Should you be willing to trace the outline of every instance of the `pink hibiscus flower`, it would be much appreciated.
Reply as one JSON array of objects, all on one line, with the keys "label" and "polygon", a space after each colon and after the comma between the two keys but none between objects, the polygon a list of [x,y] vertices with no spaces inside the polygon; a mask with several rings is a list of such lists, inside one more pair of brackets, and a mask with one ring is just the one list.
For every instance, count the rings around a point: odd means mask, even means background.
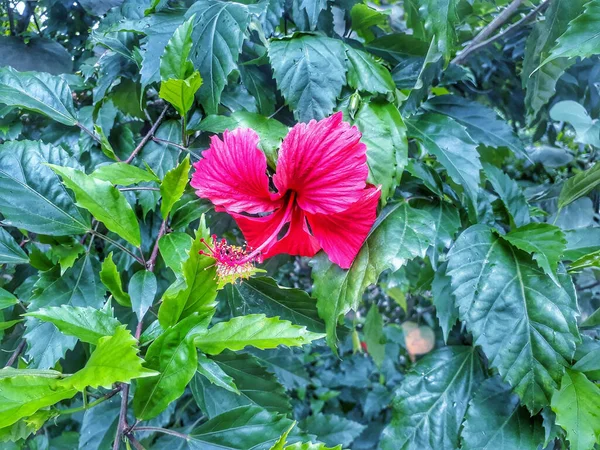
[{"label": "pink hibiscus flower", "polygon": [[380,195],[380,189],[366,184],[368,173],[365,145],[360,142],[361,134],[356,128],[343,121],[341,112],[328,118],[295,125],[282,142],[275,173],[272,178],[273,191],[270,187],[265,154],[257,147],[259,136],[252,129],[239,129],[223,132],[223,141],[216,136],[211,137],[211,147],[203,153],[203,159],[196,163],[191,183],[200,197],[210,199],[218,211],[225,211],[233,216],[247,241],[251,254],[242,248],[229,246],[223,241],[214,243],[214,248],[207,245],[216,261],[231,272],[242,272],[254,261],[281,253],[304,256],[313,256],[322,248],[332,261],[343,268],[350,267],[376,218],[376,208]]}]

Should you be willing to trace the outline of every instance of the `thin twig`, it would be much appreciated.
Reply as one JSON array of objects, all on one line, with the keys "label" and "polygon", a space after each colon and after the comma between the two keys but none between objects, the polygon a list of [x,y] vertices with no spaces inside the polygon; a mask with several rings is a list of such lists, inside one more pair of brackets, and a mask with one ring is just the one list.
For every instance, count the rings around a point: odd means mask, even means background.
[{"label": "thin twig", "polygon": [[101,140],[99,136],[98,136],[89,129],[79,122],[77,122],[76,125],[83,131],[93,138],[96,142],[101,143]]},{"label": "thin twig", "polygon": [[122,397],[119,416],[118,425],[113,446],[113,450],[118,450],[120,446],[121,437],[124,431],[127,427],[127,409],[129,393],[129,384],[122,383],[122,389],[121,393]]},{"label": "thin twig", "polygon": [[143,427],[136,427],[131,430],[133,432],[142,431],[146,431],[157,432],[174,436],[187,440],[189,439],[189,435],[184,434],[171,430],[163,428],[157,427],[145,426]]},{"label": "thin twig", "polygon": [[125,435],[132,445],[136,450],[146,450],[144,446],[130,433],[126,433]]},{"label": "thin twig", "polygon": [[14,18],[13,11],[11,7],[10,8],[10,4],[9,0],[5,0],[5,6],[7,10],[7,14],[9,19],[10,35],[13,36],[15,35]]},{"label": "thin twig", "polygon": [[17,359],[20,354],[23,350],[26,344],[26,340],[22,340],[17,347],[7,362],[5,366],[6,367],[10,367]]},{"label": "thin twig", "polygon": [[142,140],[138,145],[132,152],[128,158],[123,162],[129,164],[143,148],[148,141],[152,138],[158,127],[164,118],[169,107],[169,105],[166,105],[158,118],[146,135],[142,139]]},{"label": "thin twig", "polygon": [[159,241],[164,235],[166,231],[167,226],[167,218],[165,218],[162,223],[153,249],[149,261],[148,259],[147,268],[151,273],[154,270],[159,249]]},{"label": "thin twig", "polygon": [[508,27],[503,31],[488,39],[475,45],[467,47],[467,48],[451,62],[455,64],[460,64],[465,61],[467,56],[499,40],[504,38],[518,30],[520,28],[539,13],[544,11],[550,4],[550,0],[545,0],[521,19]]},{"label": "thin twig", "polygon": [[155,137],[153,137],[153,141],[165,144],[169,146],[172,146],[188,153],[192,156],[199,160],[202,159],[200,155],[190,150],[189,148],[173,142]]},{"label": "thin twig", "polygon": [[136,255],[131,251],[119,243],[105,235],[93,230],[88,231],[94,235],[95,235],[104,240],[119,248],[121,250],[125,252],[135,259],[138,262],[143,265],[145,265],[145,263],[143,259]]},{"label": "thin twig", "polygon": [[119,188],[118,187],[119,191],[125,192],[123,191],[160,191],[160,188],[150,187],[136,186],[138,187],[127,187]]}]

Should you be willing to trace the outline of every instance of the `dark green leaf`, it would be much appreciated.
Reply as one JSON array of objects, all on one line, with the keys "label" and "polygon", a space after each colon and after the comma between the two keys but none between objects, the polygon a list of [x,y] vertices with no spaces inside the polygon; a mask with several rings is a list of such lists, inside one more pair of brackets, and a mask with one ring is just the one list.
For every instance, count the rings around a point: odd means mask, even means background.
[{"label": "dark green leaf", "polygon": [[436,314],[446,342],[451,330],[458,320],[459,316],[455,301],[452,295],[451,278],[446,275],[446,265],[439,268],[436,272],[433,279],[431,291],[432,291],[433,303],[436,309]]},{"label": "dark green leaf", "polygon": [[349,447],[352,443],[364,430],[365,426],[361,424],[340,416],[331,414],[316,414],[308,417],[301,422],[299,426],[311,434],[315,434],[319,440],[328,445],[333,446],[341,444],[344,447]]},{"label": "dark green leaf", "polygon": [[365,321],[364,328],[365,341],[367,345],[367,350],[369,354],[373,359],[379,368],[383,364],[385,357],[385,341],[386,341],[383,329],[383,318],[378,309],[377,305],[373,305],[369,310]]},{"label": "dark green leaf", "polygon": [[554,120],[567,122],[572,125],[576,132],[578,142],[591,145],[600,148],[600,123],[596,120],[592,120],[587,111],[583,106],[576,102],[569,100],[556,103],[550,111],[550,117]]},{"label": "dark green leaf", "polygon": [[431,37],[437,41],[438,48],[443,54],[447,61],[452,54],[457,43],[457,35],[455,27],[458,23],[459,19],[457,11],[457,0],[422,0],[419,2],[422,6],[419,10],[420,15],[425,19],[424,25],[425,29]]},{"label": "dark green leaf", "polygon": [[151,271],[143,270],[135,273],[132,277],[129,283],[128,292],[131,300],[132,308],[136,315],[139,322],[141,322],[146,313],[153,303],[157,292],[157,283],[156,276]]},{"label": "dark green leaf", "polygon": [[511,224],[513,223],[518,227],[526,225],[530,222],[529,207],[523,193],[518,184],[501,170],[489,164],[484,164],[484,170],[487,178],[490,183],[504,204],[511,218]]},{"label": "dark green leaf", "polygon": [[[345,48],[349,63],[348,70],[348,84],[353,88],[362,91],[375,94],[387,94],[395,90],[395,85],[391,75],[387,68],[377,61],[375,57],[364,51],[355,49],[346,44]],[[359,6],[365,5],[356,5],[355,8]]]},{"label": "dark green leaf", "polygon": [[5,228],[0,228],[0,264],[26,264],[30,261],[27,255],[15,240]]}]

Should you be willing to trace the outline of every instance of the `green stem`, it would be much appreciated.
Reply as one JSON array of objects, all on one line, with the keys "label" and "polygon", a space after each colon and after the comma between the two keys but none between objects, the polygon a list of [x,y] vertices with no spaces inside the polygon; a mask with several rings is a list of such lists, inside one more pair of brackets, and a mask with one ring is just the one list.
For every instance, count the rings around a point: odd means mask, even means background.
[{"label": "green stem", "polygon": [[112,244],[128,254],[132,257],[138,262],[143,265],[145,265],[144,261],[138,256],[136,255],[131,251],[119,243],[105,235],[101,234],[94,230],[90,230],[89,232],[93,235],[98,237]]},{"label": "green stem", "polygon": [[85,391],[83,392],[84,400],[84,405],[77,407],[68,409],[60,410],[59,415],[72,414],[92,408],[105,401],[111,398],[118,393],[122,389],[119,387],[114,389],[110,392],[106,394],[102,397],[92,402],[86,402],[86,396]]}]

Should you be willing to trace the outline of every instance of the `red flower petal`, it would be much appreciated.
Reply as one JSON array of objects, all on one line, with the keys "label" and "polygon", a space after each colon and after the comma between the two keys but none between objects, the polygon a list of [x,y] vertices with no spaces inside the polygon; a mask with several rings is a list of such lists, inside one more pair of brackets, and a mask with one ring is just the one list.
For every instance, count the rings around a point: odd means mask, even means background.
[{"label": "red flower petal", "polygon": [[227,130],[223,134],[223,141],[216,136],[211,137],[211,144],[209,149],[203,152],[203,159],[194,164],[195,172],[192,177],[191,186],[196,189],[197,196],[210,199],[213,204],[222,207],[228,211],[254,213],[274,211],[280,204],[278,201],[280,196],[269,191],[269,181],[266,173],[267,167],[266,156],[257,147],[259,136],[251,129],[237,129],[231,132]]},{"label": "red flower petal", "polygon": [[300,123],[294,126],[283,141],[279,155],[276,173],[273,178],[275,185],[281,194],[289,190],[297,192],[297,203],[304,211],[314,214],[318,213],[325,214],[340,212],[346,209],[361,197],[368,174],[366,154],[366,146],[360,142],[361,134],[357,129],[342,121],[342,113],[337,113],[318,122],[313,120],[308,124]]},{"label": "red flower petal", "polygon": [[308,221],[315,237],[332,262],[345,269],[349,268],[360,249],[372,226],[376,219],[376,209],[381,193],[379,188],[369,187],[361,192],[362,197],[346,210],[335,214],[326,215],[320,214],[307,214]]},{"label": "red flower petal", "polygon": [[299,207],[295,206],[292,214],[292,218],[287,232],[285,236],[262,255],[266,258],[271,257],[281,253],[285,253],[291,255],[306,256],[310,257],[315,255],[321,248],[317,240],[314,236],[310,235],[304,212]]}]

